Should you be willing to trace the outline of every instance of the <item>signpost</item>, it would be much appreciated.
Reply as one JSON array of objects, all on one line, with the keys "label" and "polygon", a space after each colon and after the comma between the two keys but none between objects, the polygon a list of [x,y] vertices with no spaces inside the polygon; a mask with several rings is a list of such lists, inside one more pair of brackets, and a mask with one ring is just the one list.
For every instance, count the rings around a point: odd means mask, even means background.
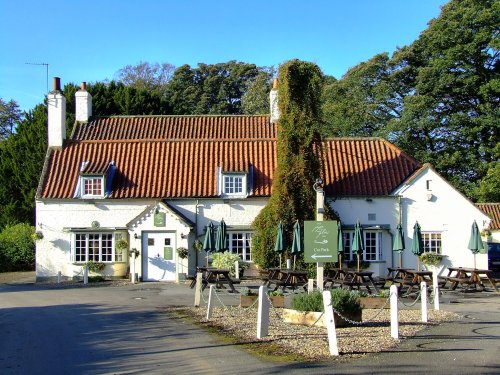
[{"label": "signpost", "polygon": [[338,262],[338,230],[336,221],[304,221],[304,259],[306,263],[331,262]]}]

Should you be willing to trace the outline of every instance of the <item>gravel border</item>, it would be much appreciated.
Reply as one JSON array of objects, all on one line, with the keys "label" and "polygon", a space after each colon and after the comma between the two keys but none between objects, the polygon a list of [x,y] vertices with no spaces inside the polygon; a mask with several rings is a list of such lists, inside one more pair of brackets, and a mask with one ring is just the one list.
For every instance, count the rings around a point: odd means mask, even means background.
[{"label": "gravel border", "polygon": [[277,354],[302,356],[301,360],[312,361],[358,357],[368,353],[374,353],[391,350],[403,339],[413,336],[430,326],[444,322],[457,320],[461,317],[453,312],[429,310],[428,315],[428,323],[421,323],[421,310],[399,310],[399,340],[393,339],[390,335],[390,310],[363,309],[363,324],[359,326],[340,328],[336,330],[340,357],[330,357],[326,328],[316,327],[309,327],[284,323],[282,317],[282,310],[271,307],[270,316],[269,336],[259,340],[256,336],[257,308],[225,307],[214,307],[211,320],[206,320],[206,307],[180,307],[169,310],[177,310],[187,315],[201,325],[217,328],[221,334],[233,336],[239,343],[264,343],[273,344],[273,350],[279,349]]}]

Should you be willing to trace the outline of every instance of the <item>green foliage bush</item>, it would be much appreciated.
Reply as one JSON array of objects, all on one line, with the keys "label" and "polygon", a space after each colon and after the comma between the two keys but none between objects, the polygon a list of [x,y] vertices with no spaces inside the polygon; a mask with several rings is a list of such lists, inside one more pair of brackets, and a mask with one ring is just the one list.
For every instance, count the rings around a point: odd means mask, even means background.
[{"label": "green foliage bush", "polygon": [[[321,138],[318,131],[321,120],[321,103],[320,99],[323,76],[318,66],[312,63],[296,60],[292,60],[283,64],[279,69],[278,105],[280,113],[278,123],[277,146],[277,166],[273,183],[273,191],[268,203],[254,220],[253,225],[255,232],[252,242],[252,251],[254,262],[264,268],[278,265],[278,255],[274,250],[274,243],[279,222],[283,223],[287,246],[292,246],[292,229],[295,221],[313,220],[315,216],[315,193],[313,189],[313,185],[321,170]],[[303,267],[302,256],[298,257],[299,268]]]},{"label": "green foliage bush", "polygon": [[221,269],[226,269],[230,270],[230,275],[234,277],[235,275],[234,269],[235,261],[239,261],[239,265],[240,275],[249,265],[242,261],[240,257],[236,254],[233,254],[227,251],[223,253],[214,253],[212,256],[212,266]]},{"label": "green foliage bush", "polygon": [[[335,310],[340,313],[357,313],[361,311],[359,296],[356,292],[338,288],[331,290],[332,300],[332,305]],[[304,293],[296,295],[293,297],[291,305],[293,309],[300,311],[317,311],[321,312],[324,311],[322,292],[316,291],[309,294]]]},{"label": "green foliage bush", "polygon": [[0,234],[0,271],[2,272],[28,270],[34,270],[35,264],[35,244],[34,237],[36,229],[28,224],[22,223],[11,226],[7,226]]}]

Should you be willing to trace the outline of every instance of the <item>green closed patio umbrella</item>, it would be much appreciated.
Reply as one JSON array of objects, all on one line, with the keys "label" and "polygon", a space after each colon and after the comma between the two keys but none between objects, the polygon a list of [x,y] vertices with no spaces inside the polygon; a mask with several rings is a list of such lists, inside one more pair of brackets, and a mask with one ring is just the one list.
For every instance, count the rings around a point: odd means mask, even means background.
[{"label": "green closed patio umbrella", "polygon": [[393,251],[400,253],[399,254],[399,266],[401,269],[402,265],[402,253],[405,249],[404,232],[401,224],[399,224],[398,223],[395,238],[394,236]]},{"label": "green closed patio umbrella", "polygon": [[411,250],[417,257],[417,269],[419,272],[420,268],[420,261],[419,256],[423,254],[424,253],[424,249],[421,232],[421,228],[417,221],[413,228],[413,236]]},{"label": "green closed patio umbrella", "polygon": [[357,255],[357,270],[359,273],[360,269],[360,254],[362,254],[364,249],[364,246],[363,231],[359,221],[358,219],[357,221],[354,228],[354,236],[351,248],[353,253]]},{"label": "green closed patio umbrella", "polygon": [[203,246],[203,250],[205,250],[207,254],[206,260],[207,266],[208,268],[208,254],[215,251],[214,238],[213,228],[213,224],[211,221],[206,227],[206,232],[204,241]]},{"label": "green closed patio umbrella", "polygon": [[284,236],[284,227],[281,221],[278,225],[278,227],[275,246],[275,250],[279,255],[279,266],[281,269],[281,260],[282,254],[285,250],[286,246],[286,244]]},{"label": "green closed patio umbrella", "polygon": [[344,252],[344,248],[343,231],[342,227],[341,222],[338,222],[338,250],[339,264],[339,268],[342,269],[342,255]]},{"label": "green closed patio umbrella", "polygon": [[474,221],[471,228],[471,235],[469,240],[468,249],[473,253],[474,257],[474,267],[476,270],[476,254],[485,250],[480,234],[478,226],[476,221],[474,219]]},{"label": "green closed patio umbrella", "polygon": [[298,220],[297,220],[293,228],[293,239],[291,252],[294,256],[294,268],[293,266],[294,270],[296,266],[296,256],[301,253],[303,252],[302,243],[301,244],[300,225]]},{"label": "green closed patio umbrella", "polygon": [[227,236],[226,225],[223,219],[222,219],[217,229],[216,235],[215,246],[215,251],[218,252],[223,252],[228,250],[227,241]]}]

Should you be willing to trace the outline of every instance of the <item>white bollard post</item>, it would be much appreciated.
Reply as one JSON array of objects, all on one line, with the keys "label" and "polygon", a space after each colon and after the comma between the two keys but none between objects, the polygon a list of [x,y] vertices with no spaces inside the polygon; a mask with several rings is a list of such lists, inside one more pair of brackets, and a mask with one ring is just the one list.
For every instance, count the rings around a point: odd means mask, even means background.
[{"label": "white bollard post", "polygon": [[325,315],[325,320],[327,327],[329,346],[330,354],[333,356],[338,356],[339,354],[336,333],[335,323],[334,316],[331,299],[331,291],[323,291],[323,300]]},{"label": "white bollard post", "polygon": [[196,278],[195,298],[195,301],[194,305],[195,307],[199,307],[200,305],[201,296],[202,282],[202,273],[200,272],[198,272]]},{"label": "white bollard post", "polygon": [[58,271],[57,279],[57,283],[61,283],[62,274],[61,271]]},{"label": "white bollard post", "polygon": [[312,293],[314,290],[314,279],[308,279],[308,294]]},{"label": "white bollard post", "polygon": [[239,272],[239,262],[237,259],[235,262],[235,279],[239,280],[240,277]]},{"label": "white bollard post", "polygon": [[292,268],[291,263],[291,259],[286,259],[286,267],[287,269],[291,269]]},{"label": "white bollard post", "polygon": [[434,304],[434,310],[440,310],[439,292],[439,288],[438,277],[437,272],[433,272],[433,284]]},{"label": "white bollard post", "polygon": [[269,300],[267,296],[267,286],[260,286],[259,289],[258,315],[257,326],[257,338],[260,339],[268,335],[269,327]]},{"label": "white bollard post", "polygon": [[392,338],[399,339],[399,333],[398,310],[398,290],[396,285],[392,285],[390,288],[390,297],[391,319],[391,336]]},{"label": "white bollard post", "polygon": [[317,263],[317,289],[321,291],[323,291],[324,275],[324,264],[322,263]]},{"label": "white bollard post", "polygon": [[87,285],[88,283],[88,265],[86,264],[85,263],[83,271],[84,275],[84,285]]},{"label": "white bollard post", "polygon": [[421,282],[421,308],[422,322],[426,323],[428,322],[428,318],[427,299],[427,286],[426,282]]},{"label": "white bollard post", "polygon": [[209,297],[208,302],[206,319],[208,320],[211,318],[213,309],[213,296],[215,292],[214,287],[214,285],[210,285]]},{"label": "white bollard post", "polygon": [[132,255],[131,269],[131,281],[133,285],[134,283],[135,285],[136,281],[135,274],[136,276],[135,269],[135,264],[136,256],[135,251]]}]

